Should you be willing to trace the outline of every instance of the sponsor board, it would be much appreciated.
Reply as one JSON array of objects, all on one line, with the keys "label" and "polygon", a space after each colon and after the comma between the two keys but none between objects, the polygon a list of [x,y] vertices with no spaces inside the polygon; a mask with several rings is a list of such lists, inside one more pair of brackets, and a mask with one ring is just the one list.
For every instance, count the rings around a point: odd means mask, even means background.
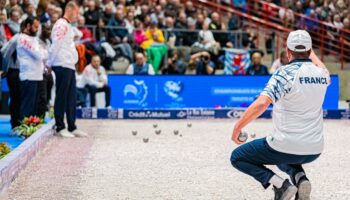
[{"label": "sponsor board", "polygon": [[[81,109],[77,109],[77,118],[80,119],[166,119],[230,119],[237,119],[241,117],[245,110],[241,108],[225,109],[177,109],[155,110],[117,109],[99,109],[83,108]],[[350,110],[323,110],[323,119],[350,119]],[[269,119],[272,118],[272,110],[268,109],[258,118],[265,118]]]}]

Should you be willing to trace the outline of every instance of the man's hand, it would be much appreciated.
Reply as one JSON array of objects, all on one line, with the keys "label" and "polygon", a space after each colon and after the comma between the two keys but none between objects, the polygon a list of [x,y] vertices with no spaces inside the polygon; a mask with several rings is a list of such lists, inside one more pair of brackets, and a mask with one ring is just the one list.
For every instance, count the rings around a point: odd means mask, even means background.
[{"label": "man's hand", "polygon": [[46,66],[47,72],[49,74],[53,73],[52,72],[52,68],[48,66]]},{"label": "man's hand", "polygon": [[124,43],[128,43],[128,37],[124,37],[122,41]]},{"label": "man's hand", "polygon": [[5,71],[0,71],[1,80],[2,79],[3,79],[7,76],[7,72]]},{"label": "man's hand", "polygon": [[100,68],[97,68],[96,71],[99,77],[101,75],[101,71]]},{"label": "man's hand", "polygon": [[240,118],[235,125],[232,136],[232,140],[237,144],[242,144],[245,143],[238,140],[240,139],[238,139],[242,129],[248,124],[252,121],[254,120],[262,114],[268,107],[272,102],[272,100],[268,97],[263,95],[261,96],[260,96],[250,105]]},{"label": "man's hand", "polygon": [[241,129],[236,126],[235,126],[232,134],[232,138],[231,138],[233,142],[237,144],[238,145],[245,143],[245,141],[243,142],[239,140],[240,132],[241,134]]}]

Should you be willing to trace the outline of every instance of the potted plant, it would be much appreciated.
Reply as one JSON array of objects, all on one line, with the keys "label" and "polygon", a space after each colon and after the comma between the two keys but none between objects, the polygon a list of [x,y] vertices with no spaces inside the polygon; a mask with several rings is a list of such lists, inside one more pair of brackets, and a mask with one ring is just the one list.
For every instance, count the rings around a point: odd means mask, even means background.
[{"label": "potted plant", "polygon": [[43,118],[40,118],[36,116],[29,116],[31,117],[26,117],[21,121],[21,125],[15,128],[13,133],[18,136],[22,137],[27,138],[29,137],[39,129],[41,128],[44,123],[44,122]]},{"label": "potted plant", "polygon": [[0,144],[0,159],[1,159],[11,152],[11,150],[9,146],[6,144],[6,143],[2,142]]}]

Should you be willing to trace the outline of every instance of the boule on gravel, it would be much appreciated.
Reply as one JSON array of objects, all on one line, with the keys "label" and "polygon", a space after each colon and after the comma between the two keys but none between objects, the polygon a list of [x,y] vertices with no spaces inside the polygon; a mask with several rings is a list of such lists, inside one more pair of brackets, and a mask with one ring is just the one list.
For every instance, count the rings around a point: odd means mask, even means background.
[{"label": "boule on gravel", "polygon": [[149,138],[143,138],[143,142],[146,143],[150,142],[149,141]]}]

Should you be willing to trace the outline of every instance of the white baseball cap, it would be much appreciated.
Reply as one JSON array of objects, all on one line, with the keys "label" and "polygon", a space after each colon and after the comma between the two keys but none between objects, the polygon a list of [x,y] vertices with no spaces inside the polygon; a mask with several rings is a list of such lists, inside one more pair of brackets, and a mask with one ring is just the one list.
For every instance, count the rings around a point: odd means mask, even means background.
[{"label": "white baseball cap", "polygon": [[[287,48],[292,51],[297,52],[304,52],[309,51],[312,47],[312,40],[310,35],[307,31],[303,30],[297,30],[289,33],[287,40]],[[299,46],[304,47],[302,48],[295,48]]]}]

